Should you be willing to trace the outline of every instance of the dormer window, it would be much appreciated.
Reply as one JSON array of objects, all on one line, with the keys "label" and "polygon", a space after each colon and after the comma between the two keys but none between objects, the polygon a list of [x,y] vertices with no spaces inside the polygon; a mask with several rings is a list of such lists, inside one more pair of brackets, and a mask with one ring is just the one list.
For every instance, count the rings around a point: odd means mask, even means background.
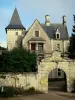
[{"label": "dormer window", "polygon": [[39,37],[39,31],[35,31],[35,37]]},{"label": "dormer window", "polygon": [[60,34],[58,29],[57,28],[56,35],[56,39],[60,39]]},{"label": "dormer window", "polygon": [[57,39],[59,39],[59,34],[55,34],[57,35]]}]

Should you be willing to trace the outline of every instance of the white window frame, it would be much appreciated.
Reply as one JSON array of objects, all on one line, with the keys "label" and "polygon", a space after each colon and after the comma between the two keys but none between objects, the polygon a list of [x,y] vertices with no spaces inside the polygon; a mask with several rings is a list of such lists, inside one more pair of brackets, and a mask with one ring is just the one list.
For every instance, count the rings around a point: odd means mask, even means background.
[{"label": "white window frame", "polygon": [[[39,43],[38,46],[38,50],[40,54],[41,53],[43,52],[43,44],[41,43]],[[41,47],[42,49],[42,50],[39,50]]]}]

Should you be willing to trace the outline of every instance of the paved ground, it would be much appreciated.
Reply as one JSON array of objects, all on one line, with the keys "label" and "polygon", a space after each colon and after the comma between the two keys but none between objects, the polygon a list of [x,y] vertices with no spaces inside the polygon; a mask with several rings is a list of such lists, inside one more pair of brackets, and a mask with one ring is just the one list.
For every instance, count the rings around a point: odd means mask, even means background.
[{"label": "paved ground", "polygon": [[50,93],[42,94],[33,95],[25,96],[20,96],[12,98],[0,98],[0,100],[75,100],[75,94],[73,93],[69,93],[61,92],[53,91],[48,92]]}]

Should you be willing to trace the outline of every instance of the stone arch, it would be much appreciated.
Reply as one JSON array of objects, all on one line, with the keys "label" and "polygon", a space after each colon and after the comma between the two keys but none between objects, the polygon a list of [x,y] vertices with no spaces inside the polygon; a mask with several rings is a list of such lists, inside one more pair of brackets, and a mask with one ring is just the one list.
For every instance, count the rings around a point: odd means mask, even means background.
[{"label": "stone arch", "polygon": [[65,72],[63,70],[59,68],[54,68],[56,69],[51,70],[48,75],[48,91],[54,90],[55,91],[65,91],[66,93],[67,89],[67,76]]},{"label": "stone arch", "polygon": [[[41,90],[45,92],[46,90],[48,93],[48,78],[49,72],[55,69],[56,67],[52,66],[50,67],[52,68],[48,68],[46,65],[44,68],[44,69],[41,70]],[[64,71],[66,75],[66,80],[67,78],[66,82],[67,80],[67,84],[68,86],[68,82],[69,78],[68,80],[69,74],[68,68],[67,70],[61,67],[57,67],[58,68],[59,68]],[[46,71],[45,69],[44,71],[45,67],[47,67]],[[67,91],[68,91],[68,90],[67,89]]]},{"label": "stone arch", "polygon": [[69,67],[70,69],[69,64],[70,61],[67,60],[62,58],[60,54],[61,53],[55,52],[54,51],[54,55],[53,53],[51,57],[46,57],[48,58],[43,59],[38,67],[38,71],[41,76],[40,79],[40,85],[41,91],[48,92],[48,75],[51,70],[58,68],[64,71],[66,75],[67,89],[68,93],[69,92],[71,91],[70,86],[70,71]]}]

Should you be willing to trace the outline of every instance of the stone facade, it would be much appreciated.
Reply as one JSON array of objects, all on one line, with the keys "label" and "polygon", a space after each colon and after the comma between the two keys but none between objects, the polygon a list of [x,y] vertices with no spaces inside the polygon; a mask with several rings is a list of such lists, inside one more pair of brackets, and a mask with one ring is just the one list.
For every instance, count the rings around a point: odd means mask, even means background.
[{"label": "stone facade", "polygon": [[14,49],[13,48],[18,46],[18,44],[21,40],[22,36],[22,33],[26,30],[18,29],[8,29],[7,32],[7,44],[8,50]]},{"label": "stone facade", "polygon": [[[0,85],[4,83],[4,85],[8,85],[16,87],[24,87],[25,89],[33,86],[34,88],[39,90],[41,91],[48,92],[48,76],[51,78],[59,78],[59,76],[57,76],[57,71],[53,72],[52,73],[52,77],[51,75],[49,76],[49,72],[50,72],[54,69],[61,69],[61,74],[62,74],[60,78],[63,78],[65,73],[66,75],[67,87],[67,91],[70,92],[73,90],[72,83],[73,85],[73,81],[75,78],[75,61],[73,61],[70,59],[64,56],[63,58],[61,57],[62,53],[64,55],[68,52],[67,51],[69,43],[69,39],[68,34],[66,23],[66,16],[63,16],[63,23],[56,23],[54,24],[50,22],[49,15],[46,15],[45,18],[45,24],[42,24],[36,19],[29,29],[27,31],[25,28],[22,24],[19,17],[17,10],[16,8],[13,14],[13,15],[9,24],[6,28],[7,40],[7,44],[8,50],[12,50],[14,47],[18,47],[19,45],[24,46],[22,47],[31,51],[36,51],[38,57],[38,61],[40,62],[37,63],[38,67],[38,72],[36,73],[31,73],[15,74],[11,73],[7,74],[2,74],[6,76],[6,78],[4,79],[0,79]],[[65,72],[63,73],[62,71],[64,71]]]}]

